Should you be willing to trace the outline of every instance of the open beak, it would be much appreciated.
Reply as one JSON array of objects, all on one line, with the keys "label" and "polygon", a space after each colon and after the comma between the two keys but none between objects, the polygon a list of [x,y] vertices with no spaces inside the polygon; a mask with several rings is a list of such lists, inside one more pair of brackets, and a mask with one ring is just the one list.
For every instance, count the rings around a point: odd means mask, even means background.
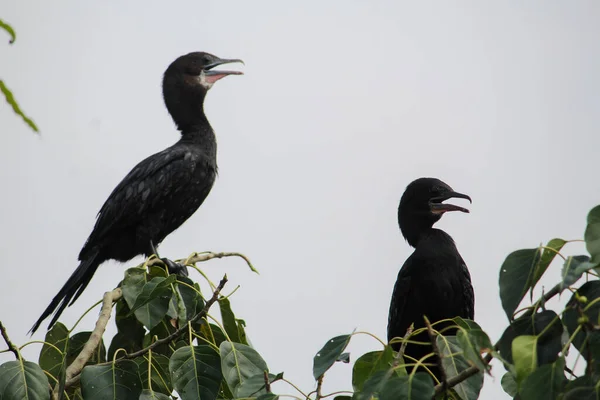
[{"label": "open beak", "polygon": [[228,75],[243,75],[243,72],[239,71],[221,70],[213,70],[214,67],[225,64],[237,62],[244,64],[244,62],[240,59],[219,59],[204,67],[204,75],[207,82],[211,84]]},{"label": "open beak", "polygon": [[467,195],[452,191],[446,193],[442,196],[436,197],[431,199],[429,203],[431,212],[435,214],[442,214],[449,211],[460,211],[465,213],[469,213],[469,210],[465,208],[451,204],[445,204],[442,202],[451,198],[460,198],[469,200],[470,204],[472,202],[471,198]]}]

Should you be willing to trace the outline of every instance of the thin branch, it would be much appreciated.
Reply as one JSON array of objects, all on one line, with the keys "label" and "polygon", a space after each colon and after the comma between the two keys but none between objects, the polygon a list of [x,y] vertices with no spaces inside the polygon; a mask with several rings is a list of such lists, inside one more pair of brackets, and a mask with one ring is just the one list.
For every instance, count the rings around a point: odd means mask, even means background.
[{"label": "thin branch", "polygon": [[426,316],[423,316],[425,324],[426,324],[427,330],[431,343],[434,354],[438,357],[437,361],[438,367],[440,371],[441,385],[441,391],[446,391],[447,387],[448,387],[447,376],[442,364],[442,355],[440,352],[436,342],[436,335],[434,332],[430,322]]},{"label": "thin branch", "polygon": [[21,358],[18,348],[11,342],[8,336],[6,329],[0,320],[0,331],[3,338],[7,345],[9,350],[14,353],[15,357],[20,360]]},{"label": "thin branch", "polygon": [[271,388],[269,380],[269,376],[267,371],[263,371],[264,375],[265,389],[267,393],[271,393]]},{"label": "thin branch", "polygon": [[[252,271],[258,274],[259,272],[254,267],[248,257],[240,253],[236,252],[203,252],[201,253],[192,253],[188,258],[176,261],[183,261],[184,265],[191,265],[196,263],[210,260],[216,258],[235,257],[239,257],[243,259],[247,264]],[[160,258],[152,257],[143,265],[146,266],[150,266],[158,264],[164,264]]]},{"label": "thin branch", "polygon": [[405,350],[408,344],[408,340],[413,331],[414,327],[414,324],[411,324],[407,330],[403,339],[399,352],[399,357],[403,357],[405,352]]},{"label": "thin branch", "polygon": [[[113,303],[119,300],[122,296],[122,292],[121,288],[117,288],[110,292],[106,292],[103,297],[101,311],[95,327],[80,353],[77,357],[68,367],[65,374],[65,390],[68,386],[67,383],[73,380],[74,377],[79,375],[89,360],[93,355],[101,341],[107,325],[110,319]],[[58,391],[60,385],[56,385],[53,394],[54,398],[58,398]]]},{"label": "thin branch", "polygon": [[323,382],[324,374],[320,376],[317,381],[316,396],[316,400],[318,400],[322,398],[322,386]]}]

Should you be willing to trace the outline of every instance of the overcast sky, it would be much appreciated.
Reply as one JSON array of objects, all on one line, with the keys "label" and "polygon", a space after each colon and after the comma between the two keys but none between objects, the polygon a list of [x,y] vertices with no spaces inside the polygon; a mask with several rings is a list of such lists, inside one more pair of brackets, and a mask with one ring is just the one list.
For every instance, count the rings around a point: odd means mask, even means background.
[{"label": "overcast sky", "polygon": [[[498,270],[506,255],[515,249],[533,247],[554,237],[582,238],[587,211],[600,202],[598,178],[600,72],[600,3],[594,1],[410,2],[406,1],[244,0],[176,2],[148,1],[57,2],[4,0],[0,5],[0,18],[14,25],[18,40],[10,47],[7,36],[0,32],[0,75],[41,129],[41,137],[34,134],[4,105],[0,105],[0,253],[2,257],[0,316],[15,343],[27,342],[26,332],[77,265],[77,254],[92,229],[95,215],[113,188],[138,161],[174,143],[179,138],[161,97],[161,74],[178,55],[197,50],[245,60],[244,76],[231,76],[217,83],[207,97],[206,112],[217,135],[219,176],[210,195],[197,213],[162,243],[161,255],[181,259],[193,251],[240,251],[249,256],[262,275],[251,274],[240,259],[216,260],[201,266],[216,281],[226,272],[231,280],[227,291],[243,285],[231,300],[236,314],[247,321],[249,337],[275,373],[281,371],[308,391],[312,388],[312,358],[328,338],[357,329],[370,331],[385,339],[389,301],[398,270],[412,251],[400,235],[396,220],[397,204],[406,185],[418,177],[434,175],[472,198],[471,214],[447,214],[438,225],[453,236],[471,272],[476,295],[476,319],[495,341],[507,324],[498,296]],[[124,266],[109,262],[100,268],[82,297],[63,314],[63,321],[71,325],[84,310],[122,279]],[[326,380],[326,391],[350,389],[351,366],[339,364]],[[500,387],[503,368],[497,365],[480,398],[506,399]],[[373,339],[359,337],[349,346],[353,359],[379,346]],[[547,285],[559,278],[558,264],[549,274]],[[26,356],[36,358],[40,348],[33,344]],[[84,323],[91,330],[94,317]]]}]

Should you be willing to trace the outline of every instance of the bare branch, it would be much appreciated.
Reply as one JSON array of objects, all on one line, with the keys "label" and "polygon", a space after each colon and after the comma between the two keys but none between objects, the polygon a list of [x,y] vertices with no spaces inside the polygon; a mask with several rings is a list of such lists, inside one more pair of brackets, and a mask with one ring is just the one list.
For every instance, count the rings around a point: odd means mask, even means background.
[{"label": "bare branch", "polygon": [[18,348],[11,342],[8,336],[6,329],[0,320],[0,330],[1,334],[5,341],[7,345],[9,350],[14,353],[16,358],[20,360],[21,358]]},{"label": "bare branch", "polygon": [[426,316],[423,316],[427,329],[428,334],[432,345],[433,352],[437,357],[437,361],[438,367],[440,371],[441,384],[441,391],[445,391],[448,387],[447,376],[442,363],[442,355],[440,352],[436,342],[436,334],[433,329],[430,322]]},{"label": "bare branch", "polygon": [[[65,388],[69,387],[69,382],[73,381],[74,377],[79,375],[89,360],[93,355],[101,341],[107,325],[110,319],[113,303],[119,300],[122,296],[122,288],[117,288],[112,291],[104,293],[100,314],[95,327],[80,353],[74,361],[68,367],[65,374]],[[59,383],[55,387],[53,394],[54,398],[58,398]]]},{"label": "bare branch", "polygon": [[408,340],[413,331],[414,327],[414,324],[411,324],[407,330],[404,337],[403,338],[400,349],[398,353],[398,360],[400,359],[399,358],[404,356],[404,353],[408,344]]},{"label": "bare branch", "polygon": [[269,376],[267,371],[263,371],[264,375],[265,389],[267,393],[271,393],[271,388],[269,380]]},{"label": "bare branch", "polygon": [[[258,273],[258,270],[256,270],[250,261],[247,256],[237,252],[203,252],[201,253],[194,253],[190,255],[187,259],[179,260],[183,261],[184,265],[189,265],[210,260],[215,258],[236,257],[240,257],[247,263],[249,267],[253,272]],[[146,265],[150,266],[163,263],[161,259],[156,257],[149,260]]]}]

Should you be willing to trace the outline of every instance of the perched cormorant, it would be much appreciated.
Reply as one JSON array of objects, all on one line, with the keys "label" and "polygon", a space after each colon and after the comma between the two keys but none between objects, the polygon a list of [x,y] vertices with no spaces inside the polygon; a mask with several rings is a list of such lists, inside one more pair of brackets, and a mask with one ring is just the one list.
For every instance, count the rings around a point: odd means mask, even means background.
[{"label": "perched cormorant", "polygon": [[[156,253],[156,247],[172,232],[183,224],[201,205],[211,190],[217,173],[216,152],[216,138],[204,112],[203,104],[207,92],[217,80],[232,74],[243,74],[238,71],[221,71],[212,69],[223,64],[242,61],[238,59],[222,59],[205,52],[193,52],[175,59],[165,71],[162,85],[165,104],[181,134],[180,140],[170,147],[143,160],[117,185],[100,210],[93,230],[79,254],[80,264],[33,326],[30,332],[35,332],[43,320],[54,313],[49,328],[55,323],[65,308],[73,304],[87,286],[99,265],[108,260],[127,261],[138,255],[149,256]],[[171,271],[186,274],[186,269],[163,258]]]},{"label": "perched cormorant", "polygon": [[[469,213],[467,209],[442,202],[451,198],[462,198],[471,201],[469,196],[454,191],[446,183],[434,178],[420,178],[409,184],[401,198],[398,210],[398,221],[403,236],[415,250],[405,262],[399,273],[393,290],[388,319],[388,340],[404,337],[409,326],[414,323],[414,330],[425,327],[423,315],[427,316],[431,323],[458,316],[470,319],[474,318],[474,295],[469,272],[451,237],[442,230],[434,229],[433,225],[448,211],[458,211]],[[412,344],[407,344],[404,354],[418,360],[433,351],[431,346]],[[410,338],[415,341],[430,342],[427,331]],[[438,367],[430,367],[431,371],[441,380]],[[450,324],[438,324],[434,328],[439,331]],[[429,358],[424,361],[437,365],[437,358]],[[454,331],[444,331],[444,335],[453,335]],[[400,343],[392,345],[395,350],[400,349]],[[405,358],[406,363],[414,362]]]}]

